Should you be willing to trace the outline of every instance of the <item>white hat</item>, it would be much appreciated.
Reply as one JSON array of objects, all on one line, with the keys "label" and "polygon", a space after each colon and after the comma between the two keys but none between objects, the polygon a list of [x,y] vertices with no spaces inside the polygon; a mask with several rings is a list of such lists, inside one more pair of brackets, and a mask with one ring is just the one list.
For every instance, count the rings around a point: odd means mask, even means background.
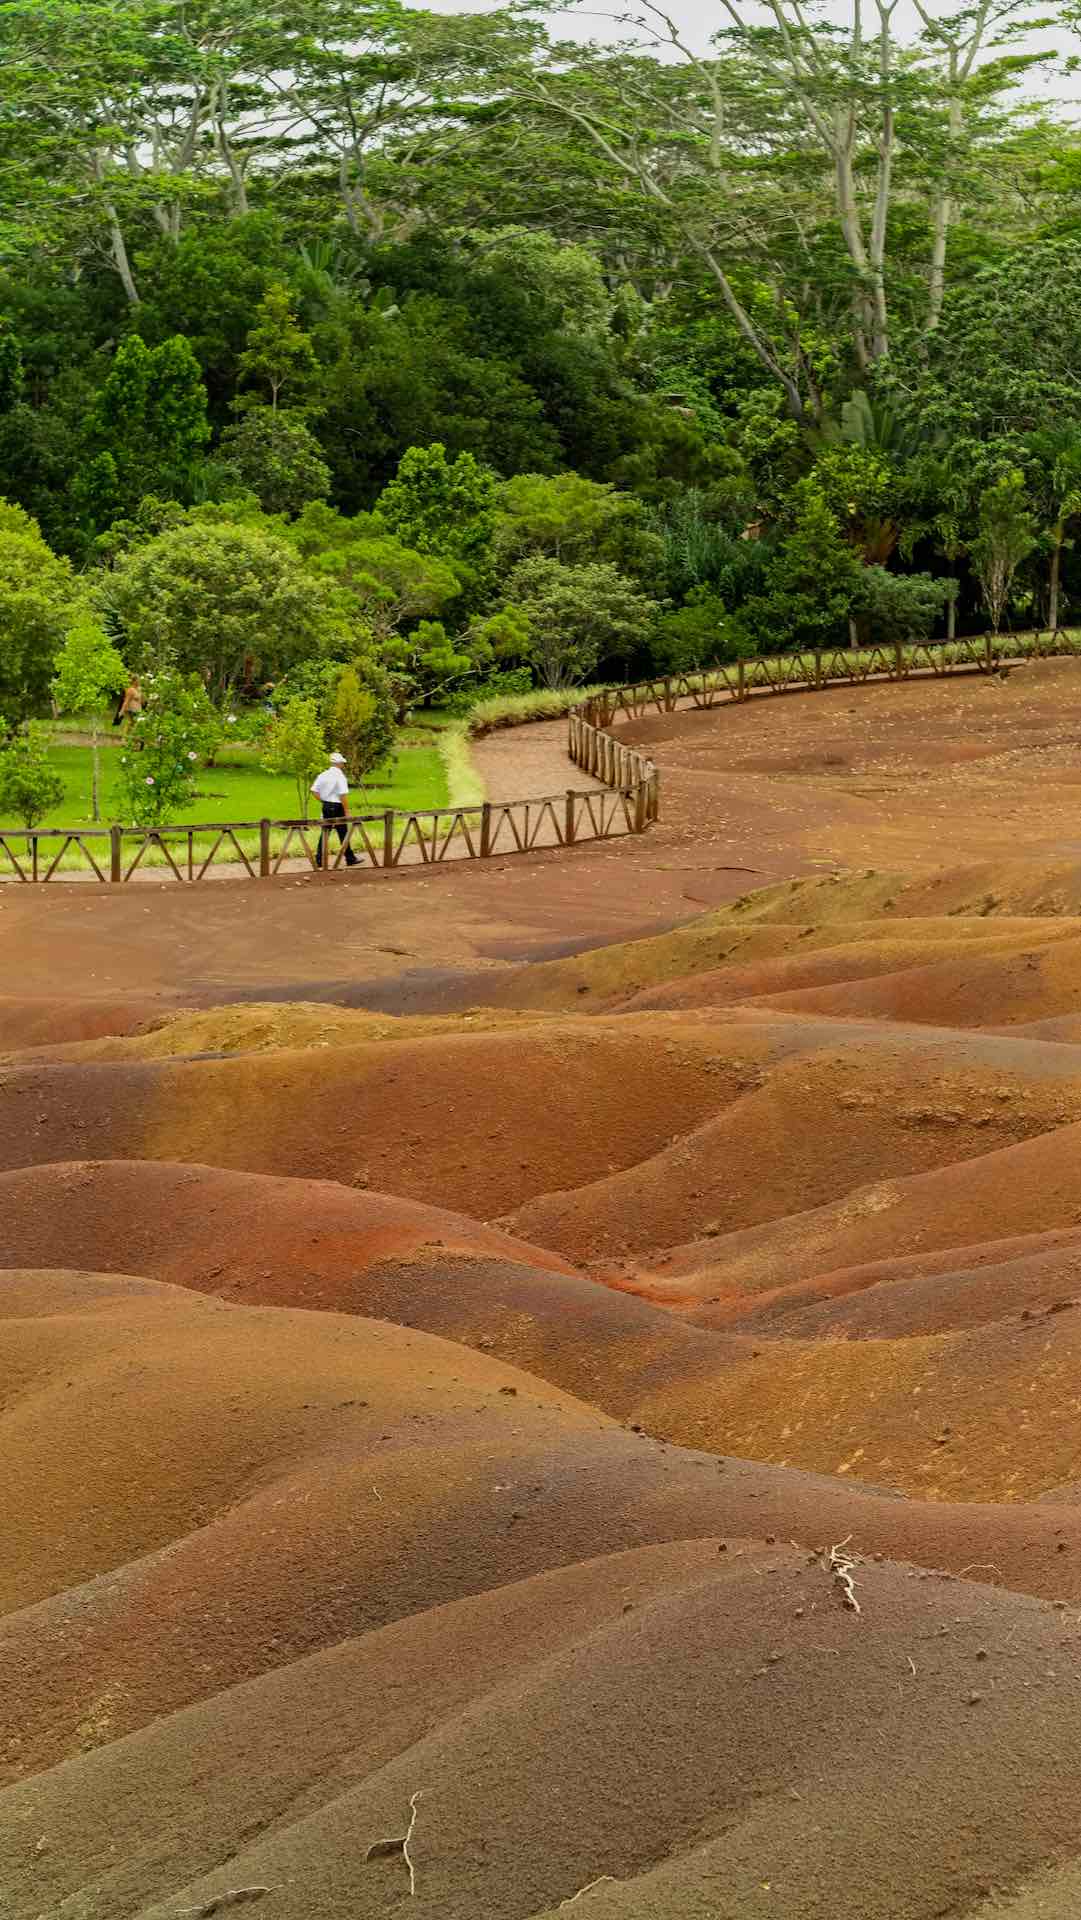
[{"label": "white hat", "polygon": [[330,764],[335,765],[346,765],[345,758],[340,752],[334,751],[329,755]]}]

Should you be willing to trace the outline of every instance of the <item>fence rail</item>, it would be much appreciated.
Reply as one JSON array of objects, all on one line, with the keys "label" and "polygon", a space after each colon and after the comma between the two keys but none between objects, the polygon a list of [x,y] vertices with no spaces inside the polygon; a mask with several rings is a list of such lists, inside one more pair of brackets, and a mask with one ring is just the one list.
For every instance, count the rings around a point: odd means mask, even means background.
[{"label": "fence rail", "polygon": [[212,877],[267,879],[300,866],[334,872],[350,864],[385,871],[421,865],[436,866],[462,859],[489,859],[616,838],[642,831],[654,815],[643,787],[614,780],[596,788],[469,807],[359,814],[331,824],[301,820],[179,824],[154,828],[0,829],[0,880],[37,884],[84,879],[120,885],[152,871],[158,879],[192,883]]},{"label": "fence rail", "polygon": [[1081,634],[1057,630],[1052,633],[989,635],[943,641],[826,648],[750,658],[697,672],[655,677],[632,685],[613,687],[574,708],[569,717],[569,753],[575,763],[605,779],[604,768],[612,764],[610,756],[592,737],[609,738],[606,729],[621,718],[635,720],[650,712],[671,713],[682,701],[702,710],[753,698],[837,686],[1000,671],[1029,659],[1081,654]]},{"label": "fence rail", "polygon": [[636,720],[649,713],[672,713],[682,702],[702,710],[759,697],[838,686],[997,671],[1031,658],[1081,654],[1081,633],[1043,633],[919,643],[830,648],[748,659],[690,674],[663,676],[606,690],[569,711],[568,748],[570,760],[599,783],[595,788],[471,807],[361,814],[329,825],[300,820],[181,824],[154,828],[0,829],[0,880],[36,884],[76,878],[120,885],[152,872],[189,884],[211,876],[267,879],[299,865],[334,872],[352,861],[370,871],[510,856],[644,833],[659,816],[659,773],[650,757],[607,731],[619,719]]}]

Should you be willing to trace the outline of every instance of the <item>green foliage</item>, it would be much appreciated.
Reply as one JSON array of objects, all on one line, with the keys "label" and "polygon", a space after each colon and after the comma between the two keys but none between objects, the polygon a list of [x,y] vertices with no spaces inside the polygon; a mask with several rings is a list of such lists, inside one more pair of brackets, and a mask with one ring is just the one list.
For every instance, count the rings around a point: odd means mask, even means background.
[{"label": "green foliage", "polygon": [[686,672],[730,658],[736,644],[731,623],[722,601],[708,588],[694,589],[682,607],[660,614],[651,641],[652,658],[657,669],[665,673]]},{"label": "green foliage", "polygon": [[422,620],[408,633],[389,637],[382,647],[382,661],[399,679],[401,690],[411,703],[430,704],[465,681],[477,679],[488,672],[497,660],[523,655],[531,645],[527,627],[518,609],[512,607],[477,621],[460,634],[452,636],[441,621]]},{"label": "green foliage", "polygon": [[206,393],[197,361],[187,340],[178,334],[151,349],[137,333],[122,341],[90,417],[87,430],[93,453],[77,478],[77,493],[91,525],[103,527],[120,512],[132,512],[144,493],[168,493],[181,500],[191,498],[194,470],[210,438]]},{"label": "green foliage", "polygon": [[123,688],[127,677],[123,659],[100,625],[86,609],[78,615],[69,630],[56,661],[56,670],[52,685],[53,698],[60,713],[95,712],[109,696]]},{"label": "green foliage", "polygon": [[182,673],[174,665],[163,665],[142,676],[143,709],[134,722],[120,756],[120,789],[126,818],[136,825],[157,826],[181,818],[194,799],[200,765],[211,761],[222,734],[221,721],[198,675]]},{"label": "green foliage", "polygon": [[764,591],[751,597],[741,611],[740,623],[755,652],[765,653],[825,646],[845,639],[862,572],[860,561],[850,545],[846,542],[818,484],[811,478],[799,482],[795,490],[793,523],[779,545],[768,572]]},{"label": "green foliage", "polygon": [[19,507],[0,500],[0,731],[46,711],[54,662],[81,609],[80,593],[69,562],[52,554],[35,522]]},{"label": "green foliage", "polygon": [[0,415],[9,415],[22,399],[24,385],[24,370],[20,342],[7,323],[0,321]]},{"label": "green foliage", "polygon": [[1025,491],[1023,474],[1015,469],[1005,473],[981,494],[979,504],[979,531],[972,545],[972,554],[994,634],[999,632],[1017,569],[1037,545],[1035,526]]},{"label": "green foliage", "polygon": [[507,567],[532,553],[543,554],[568,562],[607,559],[645,586],[659,583],[663,571],[664,545],[661,536],[650,526],[643,503],[633,495],[619,492],[610,484],[596,482],[580,474],[564,472],[556,475],[522,474],[507,480],[499,489],[495,544],[496,565]]},{"label": "green foliage", "polygon": [[28,830],[36,827],[63,798],[65,790],[64,780],[50,763],[46,738],[43,729],[31,722],[0,749],[0,820],[18,819]]},{"label": "green foliage", "polygon": [[246,347],[238,362],[241,384],[256,384],[261,390],[259,396],[245,396],[240,405],[247,407],[268,402],[273,413],[278,412],[283,394],[287,393],[289,406],[296,411],[316,395],[320,378],[320,367],[311,338],[298,324],[288,288],[278,282],[268,288],[257,310],[255,323],[248,333]]},{"label": "green foliage", "polygon": [[260,407],[247,411],[242,420],[222,433],[220,448],[228,474],[241,490],[255,496],[265,514],[297,515],[310,503],[325,500],[330,490],[331,472],[321,453],[319,442],[301,417]]},{"label": "green foliage", "polygon": [[860,445],[841,444],[824,448],[817,457],[813,471],[814,481],[839,526],[867,563],[884,565],[893,553],[899,540],[902,506],[899,476],[890,459],[878,450]]},{"label": "green foliage", "polygon": [[496,478],[467,452],[448,461],[445,445],[438,442],[426,447],[411,447],[403,456],[394,479],[385,487],[376,504],[376,515],[404,545],[420,553],[438,555],[476,567],[486,559],[495,523]]},{"label": "green foliage", "polygon": [[288,699],[273,719],[264,736],[262,753],[263,763],[269,771],[290,776],[296,781],[297,818],[308,818],[311,782],[326,761],[328,749],[318,704],[313,698],[294,695]]},{"label": "green foliage", "polygon": [[607,562],[567,565],[554,558],[537,556],[519,562],[507,580],[508,605],[522,618],[528,630],[528,656],[543,686],[553,689],[579,684],[594,674],[599,664],[612,665],[625,661],[646,645],[658,606]]},{"label": "green foliage", "polygon": [[921,574],[906,575],[887,571],[884,567],[873,564],[863,568],[858,580],[852,610],[867,640],[886,644],[915,642],[929,638],[957,586],[955,580]]},{"label": "green foliage", "polygon": [[395,704],[387,677],[369,661],[341,668],[327,705],[327,734],[337,750],[343,753],[350,778],[358,781],[385,760],[393,747],[395,736]]},{"label": "green foliage", "polygon": [[100,817],[100,754],[99,745],[100,709],[104,701],[125,687],[126,669],[118,652],[99,623],[88,609],[77,615],[57,658],[52,690],[55,705],[61,713],[89,713],[92,739],[91,819],[96,823]]},{"label": "green foliage", "polygon": [[349,645],[351,630],[348,609],[332,584],[311,574],[290,542],[258,527],[197,520],[168,530],[121,558],[99,588],[101,603],[129,658],[155,658],[164,647],[182,671],[198,673],[220,702],[244,679],[277,679],[296,661]]},{"label": "green foliage", "polygon": [[388,533],[376,515],[360,515],[350,521],[331,509],[316,503],[306,508],[292,527],[284,530],[312,572],[346,590],[358,620],[378,636],[388,638],[407,622],[441,615],[459,598],[463,582],[450,561],[429,553],[419,553]]}]

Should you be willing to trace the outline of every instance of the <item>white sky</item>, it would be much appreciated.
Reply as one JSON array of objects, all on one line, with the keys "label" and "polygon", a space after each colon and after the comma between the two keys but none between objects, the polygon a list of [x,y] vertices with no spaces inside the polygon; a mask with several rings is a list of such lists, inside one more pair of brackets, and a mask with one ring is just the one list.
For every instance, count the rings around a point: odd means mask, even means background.
[{"label": "white sky", "polygon": [[[625,10],[619,3],[606,8],[604,0],[596,0],[595,12],[583,7],[548,16],[553,36],[567,39],[609,41],[630,36],[631,29],[612,18]],[[667,0],[666,9],[676,22],[682,36],[696,52],[706,52],[711,36],[729,22],[717,0]],[[1071,119],[1081,101],[1081,75],[1056,74],[1049,65],[1033,68],[1023,88],[1027,95],[1060,101]],[[1057,27],[1030,34],[1014,45],[1014,50],[1081,56],[1081,37]],[[913,0],[899,0],[894,17],[894,32],[900,40],[915,39],[919,21]],[[417,0],[437,11],[466,13],[493,11],[499,0]],[[806,9],[819,17],[846,24],[852,18],[849,0],[822,0],[819,6]],[[955,5],[935,6],[932,0],[926,11],[945,17],[957,10]],[[865,5],[865,20],[869,27],[874,19],[873,6]],[[627,13],[640,11],[633,0],[624,0]],[[762,19],[767,18],[763,9],[756,9]]]}]

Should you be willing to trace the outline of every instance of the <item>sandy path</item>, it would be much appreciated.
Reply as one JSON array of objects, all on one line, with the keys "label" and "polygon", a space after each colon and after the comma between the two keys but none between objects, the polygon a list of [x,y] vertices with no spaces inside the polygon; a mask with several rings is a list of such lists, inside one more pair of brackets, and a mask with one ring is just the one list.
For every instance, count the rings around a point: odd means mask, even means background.
[{"label": "sandy path", "polygon": [[567,721],[563,718],[498,731],[472,742],[471,755],[484,783],[488,800],[500,802],[561,794],[569,787],[579,791],[598,789],[604,784],[573,764],[567,752]]}]

